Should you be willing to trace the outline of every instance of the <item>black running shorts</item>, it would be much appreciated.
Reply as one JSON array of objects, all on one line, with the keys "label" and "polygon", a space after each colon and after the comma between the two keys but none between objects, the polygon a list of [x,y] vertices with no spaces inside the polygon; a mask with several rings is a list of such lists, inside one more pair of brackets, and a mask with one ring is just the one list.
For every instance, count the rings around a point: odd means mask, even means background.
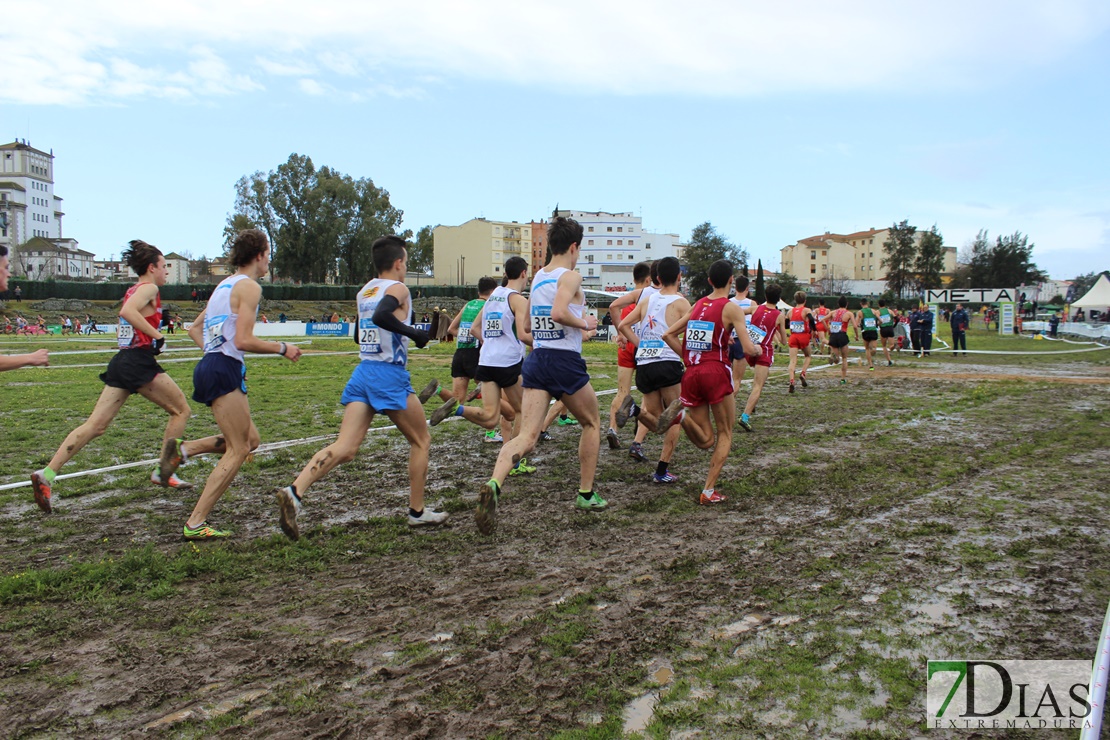
[{"label": "black running shorts", "polygon": [[636,372],[636,385],[638,390],[645,394],[654,392],[664,388],[681,384],[684,371],[684,363],[677,361],[662,361],[638,365]]},{"label": "black running shorts", "polygon": [[132,393],[136,392],[142,387],[152,382],[157,375],[166,371],[158,364],[152,349],[146,348],[133,348],[121,350],[111,359],[105,372],[101,373],[99,377],[107,386],[126,390]]},{"label": "black running shorts", "polygon": [[834,348],[842,348],[848,346],[849,342],[849,338],[846,332],[832,333],[829,339],[829,345]]},{"label": "black running shorts", "polygon": [[478,365],[474,379],[478,382],[492,382],[502,389],[508,388],[514,386],[520,379],[523,361],[508,367],[501,367],[482,365]]},{"label": "black running shorts", "polygon": [[862,332],[862,339],[865,341],[876,341],[878,338],[878,332],[874,330],[866,330]]},{"label": "black running shorts", "polygon": [[452,378],[462,378],[475,379],[478,366],[480,353],[480,348],[460,348],[455,351],[452,361],[451,374]]},{"label": "black running shorts", "polygon": [[888,327],[880,327],[879,331],[881,337],[886,338],[894,338],[894,329],[893,325]]}]

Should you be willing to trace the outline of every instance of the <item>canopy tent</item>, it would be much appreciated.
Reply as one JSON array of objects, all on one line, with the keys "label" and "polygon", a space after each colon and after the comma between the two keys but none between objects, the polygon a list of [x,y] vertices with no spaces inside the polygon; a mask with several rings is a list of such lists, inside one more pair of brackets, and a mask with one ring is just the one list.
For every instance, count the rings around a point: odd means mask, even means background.
[{"label": "canopy tent", "polygon": [[1104,271],[1100,276],[1092,288],[1080,299],[1071,303],[1071,308],[1096,308],[1105,309],[1110,308],[1110,279]]}]

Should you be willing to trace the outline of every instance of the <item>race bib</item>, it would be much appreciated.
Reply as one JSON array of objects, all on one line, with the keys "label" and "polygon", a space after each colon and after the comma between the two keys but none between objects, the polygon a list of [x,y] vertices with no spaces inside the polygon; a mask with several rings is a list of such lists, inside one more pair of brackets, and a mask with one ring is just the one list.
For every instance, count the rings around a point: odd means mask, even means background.
[{"label": "race bib", "polygon": [[789,324],[791,333],[795,333],[799,334],[807,332],[806,331],[805,321],[795,321],[791,320],[790,325]]},{"label": "race bib", "polygon": [[125,348],[129,347],[134,336],[134,328],[121,316],[119,318],[118,335],[118,347]]},{"label": "race bib", "polygon": [[746,328],[749,336],[754,344],[760,345],[762,344],[767,334],[766,330],[754,324],[748,324]]},{"label": "race bib", "polygon": [[457,339],[457,346],[462,347],[471,347],[474,343],[471,333],[472,322],[461,322],[459,328]]},{"label": "race bib", "polygon": [[205,352],[212,352],[216,350],[227,341],[222,332],[223,326],[228,317],[227,315],[219,315],[217,316],[206,316],[204,324]]},{"label": "race bib", "polygon": [[360,318],[358,327],[360,351],[367,354],[377,354],[381,353],[381,348],[380,329],[368,318]]},{"label": "race bib", "polygon": [[833,333],[838,333],[842,332],[844,327],[843,322],[837,321],[830,321],[830,331]]},{"label": "race bib", "polygon": [[637,349],[635,356],[636,360],[644,360],[657,359],[661,357],[664,351],[665,345],[664,341],[660,339],[654,339],[652,340],[645,340],[641,341]]},{"label": "race bib", "polygon": [[558,324],[550,316],[552,306],[532,306],[530,314],[532,335],[534,340],[553,342],[564,339],[565,335],[562,325]]},{"label": "race bib", "polygon": [[486,339],[497,338],[503,336],[501,323],[502,315],[500,312],[492,312],[485,315],[484,322],[483,337]]},{"label": "race bib", "polygon": [[700,352],[709,351],[712,347],[712,339],[714,331],[714,323],[703,321],[688,321],[685,336],[685,343],[687,351]]},{"label": "race bib", "polygon": [[863,320],[863,324],[865,329],[873,329],[877,327],[876,319],[872,318],[866,318],[866,316]]}]

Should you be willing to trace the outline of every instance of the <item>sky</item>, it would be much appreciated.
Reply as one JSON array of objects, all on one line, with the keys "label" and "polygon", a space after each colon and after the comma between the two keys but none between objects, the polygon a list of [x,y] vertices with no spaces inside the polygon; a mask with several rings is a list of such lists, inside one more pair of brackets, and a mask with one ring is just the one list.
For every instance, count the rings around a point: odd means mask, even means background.
[{"label": "sky", "polygon": [[477,218],[524,221],[543,218],[555,208],[636,213],[647,231],[677,233],[685,240],[705,220],[771,270],[779,267],[780,248],[807,236],[885,227],[905,219],[922,230],[937,225],[947,245],[962,249],[984,228],[992,238],[1019,231],[1031,237],[1036,264],[1058,280],[1110,266],[1110,5],[1103,0],[844,0],[796,0],[791,3],[639,0],[337,2],[333,0],[57,0],[7,5],[0,33],[0,141],[24,140],[55,155],[55,194],[63,197],[64,233],[101,258],[117,255],[129,239],[140,238],[169,251],[216,256],[240,176],[274,169],[295,153],[386,189],[409,229]]}]

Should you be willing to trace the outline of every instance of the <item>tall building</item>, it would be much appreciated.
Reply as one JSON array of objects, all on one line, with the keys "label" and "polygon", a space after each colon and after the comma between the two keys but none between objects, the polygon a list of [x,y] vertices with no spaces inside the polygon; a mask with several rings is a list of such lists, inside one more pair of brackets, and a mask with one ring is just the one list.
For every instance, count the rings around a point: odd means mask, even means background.
[{"label": "tall building", "polygon": [[531,222],[520,223],[516,222],[489,221],[483,218],[476,218],[458,226],[438,226],[433,230],[434,278],[436,285],[474,285],[482,276],[501,278],[503,271],[504,261],[512,256],[521,256],[531,265],[533,249],[533,230]]},{"label": "tall building", "polygon": [[546,261],[547,241],[547,220],[542,220],[538,222],[534,221],[530,222],[532,239],[532,257],[530,265],[530,275],[534,277],[537,270],[542,269]]},{"label": "tall building", "polygon": [[[886,273],[881,261],[887,256],[883,244],[890,238],[890,229],[873,229],[845,234],[827,232],[823,235],[808,237],[781,249],[781,270],[795,275],[801,284],[807,283],[815,288],[837,293],[847,291],[846,281],[886,281]],[[942,277],[947,283],[956,269],[956,248],[946,246]],[[919,244],[924,232],[919,229],[915,234],[915,242]]]},{"label": "tall building", "polygon": [[582,274],[584,287],[598,289],[616,285],[631,284],[631,272],[635,264],[644,258],[642,245],[644,240],[641,218],[630,213],[589,212],[573,210],[558,210],[557,215],[574,219],[582,226],[584,233],[577,270]]},{"label": "tall building", "polygon": [[14,252],[14,248],[35,237],[58,239],[63,238],[61,198],[54,194],[53,167],[54,155],[34,148],[24,141],[19,140],[0,146],[0,242]]}]

